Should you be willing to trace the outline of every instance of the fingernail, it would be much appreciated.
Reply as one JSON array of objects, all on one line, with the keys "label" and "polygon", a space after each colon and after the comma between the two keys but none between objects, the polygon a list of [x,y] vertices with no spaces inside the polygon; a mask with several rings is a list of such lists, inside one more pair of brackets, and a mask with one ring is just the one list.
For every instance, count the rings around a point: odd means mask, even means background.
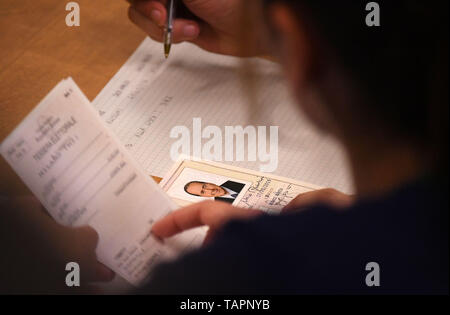
[{"label": "fingernail", "polygon": [[159,23],[161,20],[162,15],[160,11],[158,10],[152,10],[151,13],[151,17],[154,22]]},{"label": "fingernail", "polygon": [[185,37],[189,38],[193,38],[197,36],[198,34],[198,32],[197,27],[196,27],[192,25],[188,25],[183,28],[183,33]]}]

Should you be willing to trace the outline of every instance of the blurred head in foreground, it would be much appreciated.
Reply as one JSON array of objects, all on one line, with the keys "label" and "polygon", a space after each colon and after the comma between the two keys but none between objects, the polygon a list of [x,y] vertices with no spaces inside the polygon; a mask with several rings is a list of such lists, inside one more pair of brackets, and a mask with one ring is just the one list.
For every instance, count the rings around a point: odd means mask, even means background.
[{"label": "blurred head in foreground", "polygon": [[366,16],[371,12],[366,9],[367,1],[291,0],[263,0],[263,8],[256,8],[257,4],[248,2],[248,10],[261,13],[266,26],[264,31],[270,34],[269,50],[281,61],[294,93],[303,111],[319,129],[336,137],[346,148],[354,171],[355,183],[360,194],[370,191],[382,192],[392,187],[383,187],[377,183],[395,173],[392,177],[392,186],[397,185],[428,172],[438,172],[447,173],[448,153],[448,1],[378,1],[380,8],[380,26],[369,27],[366,23]]}]

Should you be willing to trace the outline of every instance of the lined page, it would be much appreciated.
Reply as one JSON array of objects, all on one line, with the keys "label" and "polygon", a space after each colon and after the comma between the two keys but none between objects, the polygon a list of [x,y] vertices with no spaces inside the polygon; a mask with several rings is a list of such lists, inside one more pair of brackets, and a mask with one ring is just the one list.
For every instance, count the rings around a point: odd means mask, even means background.
[{"label": "lined page", "polygon": [[[279,160],[278,167],[274,174],[326,187],[332,187],[345,192],[353,192],[348,165],[342,149],[332,138],[318,133],[306,119],[292,99],[278,65],[266,60],[252,60],[257,70],[257,110],[251,110],[249,94],[239,72],[242,65],[241,59],[208,53],[190,44],[185,43],[175,46],[169,60],[164,60],[161,44],[146,39],[122,68],[92,103],[102,118],[145,171],[150,175],[163,177],[170,169],[174,162],[170,157],[170,148],[177,139],[170,138],[171,129],[176,126],[187,126],[192,132],[193,118],[202,118],[202,128],[212,125],[224,130],[225,126],[244,126],[254,125],[279,126]],[[227,162],[222,158],[223,163],[259,171],[260,161]]]}]

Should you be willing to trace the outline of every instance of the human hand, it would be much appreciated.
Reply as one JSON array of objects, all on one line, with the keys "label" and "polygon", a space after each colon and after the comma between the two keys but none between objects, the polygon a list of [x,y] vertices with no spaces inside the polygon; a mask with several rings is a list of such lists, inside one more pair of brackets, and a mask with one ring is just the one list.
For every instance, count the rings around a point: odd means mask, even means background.
[{"label": "human hand", "polygon": [[55,248],[60,248],[59,253],[59,258],[65,262],[75,262],[79,264],[81,273],[81,279],[84,283],[101,282],[106,282],[110,281],[114,278],[115,274],[113,271],[98,261],[96,254],[96,249],[99,238],[98,233],[92,228],[88,226],[74,228],[60,227],[59,238],[55,245]]},{"label": "human hand", "polygon": [[[194,204],[173,212],[153,225],[152,232],[155,236],[163,239],[168,238],[190,229],[203,226],[209,227],[208,233],[205,239],[205,244],[213,239],[215,233],[228,222],[232,220],[244,220],[253,218],[264,213],[258,210],[238,208],[227,203],[210,201]],[[339,208],[344,208],[350,206],[354,200],[353,196],[347,195],[332,189],[325,189],[302,194],[300,195],[284,208],[283,213],[302,209],[320,203],[325,204]]]},{"label": "human hand", "polygon": [[170,237],[187,230],[198,227],[204,226],[208,226],[209,230],[204,242],[207,243],[213,239],[215,233],[228,222],[232,220],[242,220],[254,218],[256,216],[263,214],[261,211],[234,207],[228,203],[209,201],[197,203],[173,212],[153,225],[152,232],[154,235],[162,239]]},{"label": "human hand", "polygon": [[[98,293],[97,287],[91,286],[91,282],[111,281],[115,275],[109,268],[98,262],[95,251],[98,243],[98,233],[90,227],[70,228],[60,225],[47,214],[37,199],[31,196],[13,197],[0,203],[2,210],[0,217],[0,244],[5,254],[0,262],[0,292],[31,293]],[[70,288],[66,286],[65,279],[67,272],[64,267],[70,262],[76,262],[80,267],[80,287]]]},{"label": "human hand", "polygon": [[[208,51],[227,55],[240,56],[256,56],[266,54],[262,41],[258,40],[258,36],[242,37],[243,31],[250,32],[254,28],[249,25],[243,26],[243,21],[242,17],[244,0],[183,0],[184,5],[186,6],[192,16],[188,19],[184,18],[177,18],[174,23],[173,38],[175,43],[186,41],[190,42]],[[165,24],[167,19],[166,0],[127,0],[131,5],[129,11],[129,16],[132,21],[149,35],[153,39],[162,43]],[[254,39],[254,43],[250,43],[250,39]],[[243,41],[246,47],[243,50]]]}]

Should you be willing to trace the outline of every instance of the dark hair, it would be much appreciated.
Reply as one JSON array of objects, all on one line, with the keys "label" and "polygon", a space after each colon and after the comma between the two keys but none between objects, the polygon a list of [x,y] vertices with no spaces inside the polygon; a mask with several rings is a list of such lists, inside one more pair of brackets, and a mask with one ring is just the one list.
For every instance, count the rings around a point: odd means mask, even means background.
[{"label": "dark hair", "polygon": [[197,181],[192,181],[188,183],[184,186],[184,191],[190,195],[199,197],[199,195],[190,193],[188,190],[189,186],[192,184],[203,184],[201,185],[205,184],[205,182]]},{"label": "dark hair", "polygon": [[[363,114],[362,121],[370,126],[379,126],[394,135],[422,146],[438,161],[440,167],[448,168],[448,0],[385,0],[377,1],[381,10],[381,27],[367,27],[365,19],[367,14],[366,5],[371,1],[363,0],[265,0],[266,4],[285,3],[297,12],[308,32],[314,33],[319,39],[319,45],[324,44],[330,48],[335,59],[360,92],[358,97],[361,102],[358,114]],[[332,103],[331,95],[323,95],[327,102]],[[316,60],[326,60],[327,55],[317,56]],[[325,51],[316,48],[314,52]],[[313,46],[318,43],[312,42]]]}]

